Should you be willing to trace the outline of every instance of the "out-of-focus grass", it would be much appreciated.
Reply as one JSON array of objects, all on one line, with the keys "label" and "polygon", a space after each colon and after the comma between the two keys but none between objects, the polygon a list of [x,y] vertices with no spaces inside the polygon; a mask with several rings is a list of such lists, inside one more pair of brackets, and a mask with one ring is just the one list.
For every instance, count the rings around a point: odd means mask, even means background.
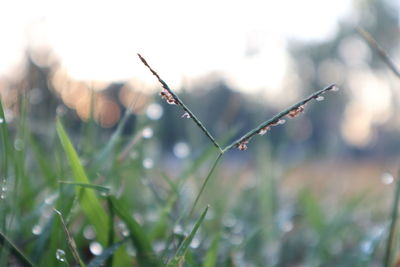
[{"label": "out-of-focus grass", "polygon": [[[81,259],[89,266],[160,266],[168,264],[174,266],[366,266],[383,262],[390,216],[386,201],[376,209],[372,208],[378,193],[370,194],[364,190],[341,195],[340,199],[325,201],[306,166],[296,170],[276,160],[265,141],[259,140],[254,149],[241,153],[254,153],[256,162],[246,167],[228,158],[215,168],[206,186],[202,188],[216,155],[214,146],[199,148],[194,157],[169,163],[155,153],[151,157],[155,166],[143,164],[157,145],[157,134],[149,139],[140,138],[140,131],[123,136],[122,129],[127,122],[128,114],[107,143],[99,143],[95,133],[102,130],[89,121],[81,136],[72,135],[74,129],[58,121],[48,129],[53,137],[48,139],[31,135],[26,114],[10,127],[7,123],[0,105],[1,173],[2,184],[0,218],[2,238],[1,263],[7,265],[61,266],[78,264],[72,254],[60,219],[53,209],[60,211]],[[335,177],[320,184],[340,184],[345,170],[338,170]],[[139,120],[139,130],[151,123],[143,116]],[[295,183],[291,180],[294,172],[307,176]],[[204,189],[191,216],[190,211],[199,191]],[[137,140],[126,155],[126,146],[133,139]],[[396,256],[397,246],[391,246],[392,254]],[[179,164],[179,172],[169,164]]]}]

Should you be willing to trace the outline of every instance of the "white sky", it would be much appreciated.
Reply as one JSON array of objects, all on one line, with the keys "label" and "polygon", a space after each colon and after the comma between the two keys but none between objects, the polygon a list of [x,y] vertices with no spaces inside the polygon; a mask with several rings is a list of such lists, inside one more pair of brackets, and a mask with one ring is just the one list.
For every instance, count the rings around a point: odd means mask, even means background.
[{"label": "white sky", "polygon": [[[118,1],[46,0],[14,0],[0,2],[0,75],[4,75],[14,70],[24,53],[24,49],[28,43],[35,47],[43,45],[51,47],[61,60],[70,75],[76,79],[91,80],[123,80],[135,77],[149,78],[149,74],[138,61],[136,53],[140,52],[162,75],[172,86],[178,86],[182,79],[193,78],[215,71],[225,75],[239,88],[279,87],[286,69],[290,62],[285,47],[287,39],[322,40],[334,34],[338,19],[349,14],[351,7],[351,0],[322,1],[318,0],[292,1],[288,0],[274,1],[248,0],[244,1],[224,0],[220,1],[212,0],[193,1],[175,0]],[[245,56],[251,52],[255,53],[253,57]]]}]

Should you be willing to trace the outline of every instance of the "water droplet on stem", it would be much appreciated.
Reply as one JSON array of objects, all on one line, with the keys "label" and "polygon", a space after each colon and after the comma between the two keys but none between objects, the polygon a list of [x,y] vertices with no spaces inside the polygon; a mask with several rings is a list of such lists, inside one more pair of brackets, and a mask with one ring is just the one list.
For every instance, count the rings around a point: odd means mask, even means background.
[{"label": "water droplet on stem", "polygon": [[336,92],[340,90],[340,88],[336,85],[335,85],[330,89],[335,92]]},{"label": "water droplet on stem", "polygon": [[66,261],[65,260],[65,251],[61,249],[57,249],[56,254],[56,259],[62,262]]}]

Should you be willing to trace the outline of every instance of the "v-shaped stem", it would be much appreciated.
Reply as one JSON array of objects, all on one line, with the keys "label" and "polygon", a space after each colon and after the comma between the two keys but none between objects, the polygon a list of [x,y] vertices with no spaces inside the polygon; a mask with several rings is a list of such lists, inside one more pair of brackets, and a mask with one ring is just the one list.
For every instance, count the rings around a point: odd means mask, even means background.
[{"label": "v-shaped stem", "polygon": [[221,152],[222,152],[222,148],[220,146],[214,138],[201,122],[193,113],[183,102],[170,88],[165,81],[161,79],[161,78],[156,71],[152,69],[145,59],[138,53],[138,55],[143,64],[147,67],[158,80],[161,83],[162,87],[170,93],[175,101],[177,105],[181,106],[184,111],[189,115],[189,118],[193,120],[196,124],[205,134],[220,151]]},{"label": "v-shaped stem", "polygon": [[257,127],[247,133],[229,145],[224,148],[222,152],[224,153],[234,147],[239,145],[240,144],[245,141],[249,141],[251,138],[260,133],[261,130],[269,126],[272,126],[278,123],[280,119],[281,119],[287,115],[292,111],[296,110],[300,107],[304,105],[313,99],[316,99],[326,92],[326,91],[331,90],[337,88],[335,84],[332,84],[314,93],[293,105],[289,107],[285,110],[272,117],[272,118],[262,123]]}]

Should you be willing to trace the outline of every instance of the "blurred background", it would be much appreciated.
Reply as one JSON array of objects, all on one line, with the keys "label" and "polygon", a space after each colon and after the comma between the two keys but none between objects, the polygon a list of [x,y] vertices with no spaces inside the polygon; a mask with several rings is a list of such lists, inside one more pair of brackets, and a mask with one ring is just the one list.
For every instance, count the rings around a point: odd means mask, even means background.
[{"label": "blurred background", "polygon": [[[94,116],[101,127],[114,128],[125,109],[129,108],[136,114],[146,114],[152,120],[158,120],[155,127],[164,152],[171,154],[177,146],[194,153],[191,149],[208,142],[190,121],[183,121],[176,108],[167,106],[155,97],[161,86],[138,59],[136,53],[140,52],[172,88],[177,91],[216,137],[222,137],[228,130],[237,129],[236,136],[243,134],[282,109],[314,91],[335,82],[342,90],[322,103],[308,105],[305,114],[263,137],[287,164],[299,163],[310,157],[324,162],[316,166],[331,168],[323,163],[344,164],[356,172],[376,164],[392,172],[398,158],[400,120],[398,116],[399,81],[355,31],[355,26],[362,26],[374,36],[396,62],[400,62],[399,17],[399,1],[342,0],[325,3],[319,1],[307,0],[296,3],[285,1],[275,2],[253,1],[249,2],[207,1],[200,4],[178,1],[149,1],[142,3],[127,1],[15,1],[1,4],[0,93],[5,104],[8,121],[18,116],[18,94],[29,94],[31,130],[44,135],[54,120],[57,109],[67,111],[75,122],[88,119],[90,114],[90,100],[95,98]],[[240,161],[246,161],[249,153],[240,153]]]},{"label": "blurred background", "polygon": [[[315,91],[335,82],[340,87],[340,92],[325,94],[325,101],[308,103],[302,115],[251,141],[246,151],[232,150],[226,155],[222,169],[224,183],[229,183],[229,177],[234,177],[239,191],[256,186],[259,178],[254,171],[260,164],[279,181],[282,195],[289,200],[306,188],[334,212],[336,203],[367,192],[371,200],[361,225],[375,220],[368,212],[379,207],[378,212],[388,213],[400,156],[400,81],[355,30],[356,25],[365,28],[400,66],[400,2],[396,0],[280,1],[161,1],[35,1],[19,0],[0,2],[0,94],[5,106],[6,119],[12,126],[18,122],[21,96],[28,96],[27,111],[30,131],[44,143],[53,135],[55,117],[62,114],[72,137],[79,138],[82,123],[88,120],[92,111],[100,135],[95,144],[101,146],[109,139],[126,110],[134,112],[123,132],[127,136],[141,129],[148,140],[143,165],[146,170],[162,165],[173,175],[181,171],[184,163],[200,155],[210,142],[192,121],[181,117],[183,113],[179,108],[166,104],[157,94],[162,87],[139,60],[136,53],[140,53],[201,120],[217,140],[228,143],[290,105]],[[292,230],[293,224],[284,224],[288,231]],[[336,250],[347,249],[342,243]]]}]

